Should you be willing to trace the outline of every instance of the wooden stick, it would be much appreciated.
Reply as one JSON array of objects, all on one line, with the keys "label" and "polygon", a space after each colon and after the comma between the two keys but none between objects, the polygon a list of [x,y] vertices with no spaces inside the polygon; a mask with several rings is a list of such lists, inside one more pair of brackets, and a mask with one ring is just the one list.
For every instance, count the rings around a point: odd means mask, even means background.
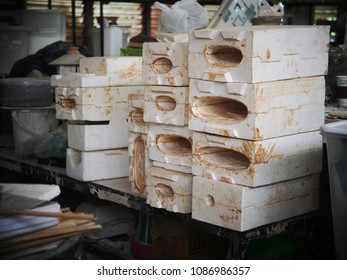
[{"label": "wooden stick", "polygon": [[2,248],[13,246],[16,244],[27,242],[32,242],[38,239],[42,239],[54,236],[61,235],[73,232],[81,232],[85,231],[101,229],[102,227],[101,225],[97,225],[89,221],[87,225],[78,225],[72,221],[72,223],[65,223],[67,224],[61,223],[56,226],[31,233],[0,241],[0,253],[5,249]]},{"label": "wooden stick", "polygon": [[64,213],[58,212],[47,212],[43,211],[25,210],[0,210],[0,215],[6,216],[13,215],[19,215],[40,216],[44,216],[61,218],[70,219],[79,219],[90,220],[94,220],[96,219],[94,215],[94,214],[79,213],[65,212]]},{"label": "wooden stick", "polygon": [[[64,239],[66,238],[95,230],[95,228],[91,227],[89,228],[81,231],[77,231],[59,235],[45,238],[32,241],[18,244],[16,246],[4,248],[0,250],[0,254],[0,258],[4,258],[5,259],[9,257],[5,255],[1,256],[3,254],[4,254],[16,251],[33,247],[37,246],[51,242]],[[97,228],[97,225],[94,226]]]}]

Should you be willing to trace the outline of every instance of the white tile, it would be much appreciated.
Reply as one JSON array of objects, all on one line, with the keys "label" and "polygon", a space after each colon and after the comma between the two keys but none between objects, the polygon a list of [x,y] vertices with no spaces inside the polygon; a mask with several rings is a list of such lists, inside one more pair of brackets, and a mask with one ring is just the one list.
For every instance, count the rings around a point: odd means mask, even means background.
[{"label": "white tile", "polygon": [[92,181],[106,179],[126,177],[128,176],[128,149],[121,149],[98,151],[80,151],[68,148],[67,147],[66,160],[66,174],[70,177],[78,180],[85,181]]},{"label": "white tile", "polygon": [[185,86],[189,85],[188,68],[188,42],[152,42],[150,43],[144,43],[143,48],[143,52],[142,59],[143,57],[142,75],[144,83],[148,85],[156,85],[179,86]]},{"label": "white tile", "polygon": [[104,150],[109,149],[128,148],[128,126],[126,118],[121,120],[112,120],[107,123],[103,122],[102,123],[94,122],[77,122],[69,121],[67,125],[68,130],[68,147],[78,150],[83,151]]},{"label": "white tile", "polygon": [[172,212],[187,213],[191,213],[192,196],[191,198],[192,190],[192,182],[193,176],[189,174],[166,170],[165,169],[153,167],[154,168],[149,169],[146,176],[146,188],[148,193],[147,196],[147,204],[157,208],[162,208]]},{"label": "white tile", "polygon": [[147,136],[147,143],[149,151],[149,157],[151,160],[166,163],[187,166],[191,166],[192,139],[191,138],[193,132],[185,126],[179,126],[156,124],[150,123],[149,130]]},{"label": "white tile", "polygon": [[198,220],[226,228],[239,231],[244,231],[258,227],[263,225],[272,223],[310,212],[315,211],[319,208],[319,173],[257,188],[250,188],[202,178],[198,176],[194,176],[193,180],[192,195],[192,218]]},{"label": "white tile", "polygon": [[144,118],[146,122],[158,123],[162,124],[177,125],[183,126],[188,124],[189,106],[189,87],[182,87],[160,86],[145,86]]},{"label": "white tile", "polygon": [[329,26],[292,26],[284,25],[282,26],[244,26],[221,30],[211,29],[194,30],[189,33],[189,77],[199,79],[226,82],[243,82],[252,83],[321,75],[327,74],[328,58]]},{"label": "white tile", "polygon": [[204,132],[226,136],[252,140],[259,140],[277,137],[309,131],[318,130],[324,122],[325,106],[325,80],[323,75],[318,77],[300,78],[280,81],[251,84],[247,83],[226,83],[191,79],[190,84],[190,94],[189,94],[191,113],[189,116],[189,128],[196,131]]},{"label": "white tile", "polygon": [[322,137],[319,131],[315,131],[257,141],[244,140],[235,138],[231,138],[196,132],[193,133],[193,149],[192,172],[195,175],[214,180],[251,187],[256,187],[320,172],[322,168]]}]

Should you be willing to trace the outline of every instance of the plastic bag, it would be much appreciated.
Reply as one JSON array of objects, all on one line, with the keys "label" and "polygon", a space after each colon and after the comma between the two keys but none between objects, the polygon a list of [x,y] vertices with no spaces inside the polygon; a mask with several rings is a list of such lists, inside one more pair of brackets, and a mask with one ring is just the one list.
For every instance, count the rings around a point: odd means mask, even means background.
[{"label": "plastic bag", "polygon": [[181,0],[172,5],[170,8],[167,6],[159,2],[155,2],[156,7],[162,10],[162,12],[159,18],[158,27],[158,31],[163,32],[174,33],[178,33],[187,32],[192,30],[204,28],[208,25],[209,21],[209,16],[207,10],[202,6],[195,1],[197,0]]}]

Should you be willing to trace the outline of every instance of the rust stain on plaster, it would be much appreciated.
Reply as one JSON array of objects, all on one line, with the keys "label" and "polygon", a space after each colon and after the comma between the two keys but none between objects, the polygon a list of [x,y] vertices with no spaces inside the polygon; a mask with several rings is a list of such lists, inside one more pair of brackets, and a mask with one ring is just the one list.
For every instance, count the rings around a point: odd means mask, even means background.
[{"label": "rust stain on plaster", "polygon": [[145,158],[145,144],[140,134],[134,141],[133,160],[133,176],[135,187],[142,194],[144,190],[146,185],[145,182],[145,161],[144,156]]}]

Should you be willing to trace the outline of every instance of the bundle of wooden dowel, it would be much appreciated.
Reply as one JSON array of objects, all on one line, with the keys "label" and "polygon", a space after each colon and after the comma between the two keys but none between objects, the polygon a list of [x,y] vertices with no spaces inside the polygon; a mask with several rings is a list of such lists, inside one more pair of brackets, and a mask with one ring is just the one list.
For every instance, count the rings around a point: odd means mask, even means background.
[{"label": "bundle of wooden dowel", "polygon": [[14,211],[6,210],[7,211],[0,210],[0,216],[4,215],[8,216],[15,215],[56,217],[59,219],[59,223],[53,226],[29,233],[20,235],[13,237],[0,240],[0,259],[13,259],[38,252],[57,247],[64,240],[73,236],[97,230],[103,227],[93,221],[97,220],[93,214],[83,213],[77,213],[71,212],[67,207],[59,212],[44,212],[28,210],[12,210]]}]

